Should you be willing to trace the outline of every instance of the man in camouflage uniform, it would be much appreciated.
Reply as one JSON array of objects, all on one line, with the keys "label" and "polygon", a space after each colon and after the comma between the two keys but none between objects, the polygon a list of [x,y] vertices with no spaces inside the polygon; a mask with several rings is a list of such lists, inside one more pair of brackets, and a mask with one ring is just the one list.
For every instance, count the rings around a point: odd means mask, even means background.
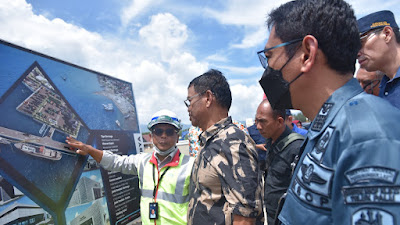
[{"label": "man in camouflage uniform", "polygon": [[191,197],[189,202],[188,217],[188,224],[254,224],[256,217],[260,215],[262,210],[261,195],[262,190],[261,181],[261,173],[258,166],[257,155],[254,142],[251,138],[232,123],[232,118],[227,116],[232,100],[230,89],[225,77],[218,70],[211,70],[192,80],[188,88],[188,96],[185,102],[188,108],[189,115],[192,125],[200,127],[204,131],[200,135],[200,150],[193,166],[190,188]]}]

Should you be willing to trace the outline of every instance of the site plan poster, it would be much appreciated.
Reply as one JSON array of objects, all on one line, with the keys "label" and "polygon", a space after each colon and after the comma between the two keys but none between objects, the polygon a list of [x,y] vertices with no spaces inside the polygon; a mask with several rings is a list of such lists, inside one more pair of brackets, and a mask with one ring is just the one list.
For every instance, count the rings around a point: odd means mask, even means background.
[{"label": "site plan poster", "polygon": [[67,224],[71,225],[106,224],[132,224],[139,216],[139,207],[140,195],[137,176],[128,176],[103,170],[92,157],[78,155],[65,144],[66,137],[70,136],[100,149],[109,150],[119,154],[136,154],[140,152],[140,133],[132,87],[130,83],[20,47],[0,39],[0,224]]}]

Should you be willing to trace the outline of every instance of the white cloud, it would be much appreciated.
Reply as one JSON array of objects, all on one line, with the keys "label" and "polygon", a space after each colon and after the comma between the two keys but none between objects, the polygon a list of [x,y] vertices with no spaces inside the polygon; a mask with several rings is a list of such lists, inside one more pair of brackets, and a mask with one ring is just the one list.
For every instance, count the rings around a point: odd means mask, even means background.
[{"label": "white cloud", "polygon": [[268,13],[273,9],[277,7],[281,4],[288,1],[287,0],[269,1],[260,2],[259,0],[250,0],[246,1],[238,0],[229,0],[224,3],[225,9],[205,9],[207,15],[215,19],[220,23],[226,25],[234,25],[243,28],[243,37],[239,43],[233,43],[230,47],[237,48],[246,48],[256,46],[262,44],[268,36],[268,31],[265,23]]},{"label": "white cloud", "polygon": [[212,55],[211,55],[205,58],[207,59],[205,60],[220,62],[228,62],[228,58],[225,56],[221,54],[217,53]]},{"label": "white cloud", "polygon": [[188,37],[187,30],[187,25],[183,24],[175,17],[169,13],[159,14],[152,16],[150,24],[140,29],[139,34],[146,42],[150,47],[156,47],[161,56],[163,60],[167,60],[174,54],[180,53],[178,52],[186,41]]},{"label": "white cloud", "polygon": [[264,43],[269,34],[266,28],[262,28],[264,29],[258,29],[253,32],[247,33],[247,35],[242,39],[241,43],[236,44],[232,44],[232,47],[235,48],[240,48],[242,49],[252,47],[257,45],[261,43]]},{"label": "white cloud", "polygon": [[217,19],[221,24],[232,25],[237,25],[254,26],[258,26],[262,25],[265,21],[266,16],[269,10],[280,4],[276,4],[283,1],[277,1],[272,3],[266,2],[261,2],[258,0],[250,0],[246,1],[238,0],[229,0],[224,2],[225,9],[206,9],[206,11],[210,17]]},{"label": "white cloud", "polygon": [[139,15],[144,13],[147,8],[152,5],[159,1],[156,0],[131,0],[131,1],[128,7],[124,8],[123,9],[120,17],[123,27],[126,27],[133,19]]},{"label": "white cloud", "polygon": [[348,0],[347,2],[351,5],[354,10],[357,17],[358,18],[377,11],[384,10],[390,10],[395,13],[394,14],[398,23],[400,18],[397,12],[400,11],[400,6],[398,0],[385,0],[387,1],[379,0]]},{"label": "white cloud", "polygon": [[238,83],[236,84],[230,85],[232,93],[232,107],[230,111],[230,114],[234,120],[244,121],[248,118],[254,118],[255,113],[257,108],[259,104],[262,100],[263,94],[262,88],[255,82],[254,85],[246,86]]}]

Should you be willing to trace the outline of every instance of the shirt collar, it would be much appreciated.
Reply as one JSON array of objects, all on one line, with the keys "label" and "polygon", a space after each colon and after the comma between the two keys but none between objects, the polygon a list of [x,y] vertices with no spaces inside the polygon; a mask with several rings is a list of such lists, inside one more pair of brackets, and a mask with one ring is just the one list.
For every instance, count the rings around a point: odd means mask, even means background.
[{"label": "shirt collar", "polygon": [[153,153],[150,162],[157,166],[157,168],[161,168],[165,166],[175,166],[179,164],[179,156],[180,152],[178,148],[176,146],[175,150],[165,157],[163,161],[160,161],[156,153],[154,151]]},{"label": "shirt collar", "polygon": [[228,125],[232,124],[232,120],[230,116],[228,116],[207,129],[207,130],[202,132],[199,137],[200,142],[200,146],[204,146],[207,141],[215,135],[221,130],[228,126]]},{"label": "shirt collar", "polygon": [[386,83],[392,82],[393,80],[398,79],[400,78],[400,67],[399,67],[393,79],[391,79],[386,75],[384,75],[379,86],[380,89],[383,89],[383,86],[387,84]]},{"label": "shirt collar", "polygon": [[[308,138],[313,139],[317,137],[320,133],[326,129],[326,128],[331,122],[342,107],[348,100],[358,94],[363,92],[363,90],[356,79],[352,78],[345,84],[334,92],[327,100],[322,106],[318,114],[314,119],[308,131]],[[318,116],[324,113],[323,111],[326,104],[330,105],[329,111],[326,116],[320,129],[314,129],[319,121],[318,120]]]},{"label": "shirt collar", "polygon": [[275,144],[280,142],[283,138],[287,136],[291,133],[292,133],[292,132],[289,127],[285,125],[285,129],[282,133],[274,143]]}]

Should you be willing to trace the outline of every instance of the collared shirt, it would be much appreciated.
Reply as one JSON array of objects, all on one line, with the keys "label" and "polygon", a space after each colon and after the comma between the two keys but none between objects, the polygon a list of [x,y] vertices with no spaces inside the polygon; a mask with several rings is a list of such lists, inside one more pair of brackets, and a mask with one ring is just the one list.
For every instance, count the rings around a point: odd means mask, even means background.
[{"label": "collared shirt", "polygon": [[387,100],[396,107],[400,109],[400,66],[395,76],[393,79],[391,79],[385,75],[382,79],[380,86],[380,88],[379,97],[383,97],[382,98]]},{"label": "collared shirt", "polygon": [[[195,126],[191,126],[189,129],[188,133],[189,149],[189,155],[193,157],[197,157],[198,152],[200,148],[199,137],[202,132],[201,128]],[[250,134],[249,133],[246,127],[241,123],[237,121],[233,120],[232,119],[232,123],[239,127],[241,130],[248,134]]]},{"label": "collared shirt", "polygon": [[153,153],[155,158],[157,159],[158,167],[160,169],[162,168],[171,161],[177,152],[178,150],[178,149],[175,145],[175,149],[169,154],[161,161],[160,161],[159,157],[156,153],[155,150]]},{"label": "collared shirt", "polygon": [[253,140],[236,126],[232,124],[232,119],[228,117],[213,125],[200,135],[200,144],[202,148],[197,157],[193,167],[190,187],[192,196],[189,203],[188,216],[188,224],[232,224],[233,214],[240,215],[246,217],[257,217],[261,212],[261,199],[262,194],[261,173],[258,166],[255,144]]},{"label": "collared shirt", "polygon": [[321,225],[332,224],[336,225],[349,224],[383,224],[388,225],[397,224],[400,219],[400,179],[398,175],[400,171],[400,126],[396,126],[400,117],[400,111],[388,102],[378,97],[364,93],[357,80],[353,78],[333,93],[323,105],[308,131],[304,152],[295,170],[282,211],[278,217],[285,225],[306,224]]}]

